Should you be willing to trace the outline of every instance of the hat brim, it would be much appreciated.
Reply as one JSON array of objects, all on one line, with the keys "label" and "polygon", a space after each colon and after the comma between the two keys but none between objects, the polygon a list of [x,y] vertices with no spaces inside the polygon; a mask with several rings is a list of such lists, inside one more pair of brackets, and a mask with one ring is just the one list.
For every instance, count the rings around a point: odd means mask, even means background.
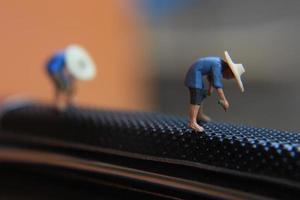
[{"label": "hat brim", "polygon": [[237,70],[237,67],[235,66],[240,65],[242,64],[235,64],[232,60],[227,51],[225,51],[225,57],[226,61],[229,66],[229,67],[231,70],[238,85],[242,93],[243,91],[244,93],[244,88],[243,83],[241,79],[240,75]]},{"label": "hat brim", "polygon": [[96,68],[94,63],[92,59],[89,55],[87,51],[85,49],[78,45],[71,45],[66,48],[66,66],[69,71],[76,79],[83,80],[90,80],[94,78],[96,74]]}]

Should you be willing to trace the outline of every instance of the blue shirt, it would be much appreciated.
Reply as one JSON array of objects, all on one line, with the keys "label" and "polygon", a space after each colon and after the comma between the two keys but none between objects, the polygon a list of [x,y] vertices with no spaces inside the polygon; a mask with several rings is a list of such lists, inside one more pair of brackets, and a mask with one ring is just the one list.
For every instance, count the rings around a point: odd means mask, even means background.
[{"label": "blue shirt", "polygon": [[46,65],[48,73],[52,74],[56,74],[62,71],[65,67],[65,52],[62,51],[55,54],[55,55],[51,57],[47,63],[47,65]]},{"label": "blue shirt", "polygon": [[222,59],[219,57],[205,57],[199,59],[193,64],[192,65],[186,75],[185,80],[185,86],[192,88],[204,89],[204,85],[203,76],[207,75],[208,76],[212,79],[212,83],[215,88],[223,88],[223,85],[221,81],[222,79]]}]

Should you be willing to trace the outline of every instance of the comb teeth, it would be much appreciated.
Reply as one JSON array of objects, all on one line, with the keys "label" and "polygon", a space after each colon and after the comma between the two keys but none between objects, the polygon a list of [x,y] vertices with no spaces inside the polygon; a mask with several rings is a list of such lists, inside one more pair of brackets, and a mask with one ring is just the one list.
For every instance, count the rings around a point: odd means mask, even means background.
[{"label": "comb teeth", "polygon": [[241,125],[236,125],[225,123],[204,123],[205,133],[196,133],[187,127],[187,119],[184,118],[154,113],[112,111],[78,108],[70,109],[64,112],[57,112],[49,107],[41,105],[31,105],[12,110],[4,114],[1,121],[2,129],[13,131],[16,133],[32,135],[49,138],[101,147],[149,155],[189,161],[206,164],[258,175],[264,175],[276,178],[282,178],[300,182],[300,173],[299,169],[300,161],[299,157],[300,147],[300,137],[299,133],[286,132],[282,131],[263,128],[257,128]]}]

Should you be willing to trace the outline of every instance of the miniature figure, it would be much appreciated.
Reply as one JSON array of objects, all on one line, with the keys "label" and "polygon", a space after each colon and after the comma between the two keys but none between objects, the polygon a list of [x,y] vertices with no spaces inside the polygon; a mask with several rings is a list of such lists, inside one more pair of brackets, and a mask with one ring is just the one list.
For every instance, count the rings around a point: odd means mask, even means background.
[{"label": "miniature figure", "polygon": [[[218,102],[223,108],[226,112],[229,107],[229,103],[225,95],[223,90],[222,75],[224,79],[234,79],[236,80],[241,91],[244,92],[243,84],[241,80],[241,76],[245,71],[245,70],[242,64],[237,64],[233,62],[227,51],[225,51],[225,60],[219,57],[206,57],[198,59],[190,68],[186,75],[185,80],[185,86],[189,87],[190,97],[189,118],[189,122],[188,126],[193,129],[197,132],[203,132],[204,128],[197,123],[197,121],[203,121],[207,122],[211,120],[208,116],[204,114],[203,109],[203,101],[206,97],[211,95],[214,89],[215,88],[220,99]],[[203,78],[206,74],[208,82],[208,90],[205,90]]]},{"label": "miniature figure", "polygon": [[[57,53],[53,56],[50,59],[47,63],[47,71],[54,85],[55,94],[54,95],[54,103],[55,107],[61,110],[68,106],[72,105],[75,92],[75,80],[90,80],[94,78],[96,74],[96,69],[93,61],[86,51],[78,45],[71,45],[64,50]],[[61,97],[65,98],[63,102],[61,102]]]}]

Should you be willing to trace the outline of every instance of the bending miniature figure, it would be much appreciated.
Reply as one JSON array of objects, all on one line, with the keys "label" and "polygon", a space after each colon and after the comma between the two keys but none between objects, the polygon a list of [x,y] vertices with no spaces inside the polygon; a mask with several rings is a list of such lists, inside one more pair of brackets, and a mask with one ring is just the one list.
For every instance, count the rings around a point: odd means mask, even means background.
[{"label": "bending miniature figure", "polygon": [[91,80],[95,77],[96,73],[96,69],[93,61],[87,52],[87,51],[78,45],[69,45],[65,50],[58,52],[51,57],[47,63],[46,66],[48,74],[54,86],[54,103],[55,107],[61,110],[73,104],[74,95],[76,91],[75,84],[76,80]]},{"label": "bending miniature figure", "polygon": [[[189,88],[190,96],[189,118],[189,122],[188,126],[193,129],[197,132],[203,132],[204,128],[200,125],[199,125],[197,121],[203,121],[207,122],[211,120],[203,111],[203,101],[206,97],[211,95],[215,87],[219,99],[218,103],[227,111],[229,107],[229,103],[225,95],[223,90],[222,77],[225,79],[235,79],[241,91],[244,92],[243,84],[241,80],[241,76],[245,71],[245,70],[242,64],[237,64],[233,62],[227,51],[225,51],[225,60],[219,57],[206,57],[198,59],[190,68],[186,75],[185,80],[185,86]],[[208,84],[209,82],[208,90],[205,89],[204,85],[203,76],[207,76]]]}]

